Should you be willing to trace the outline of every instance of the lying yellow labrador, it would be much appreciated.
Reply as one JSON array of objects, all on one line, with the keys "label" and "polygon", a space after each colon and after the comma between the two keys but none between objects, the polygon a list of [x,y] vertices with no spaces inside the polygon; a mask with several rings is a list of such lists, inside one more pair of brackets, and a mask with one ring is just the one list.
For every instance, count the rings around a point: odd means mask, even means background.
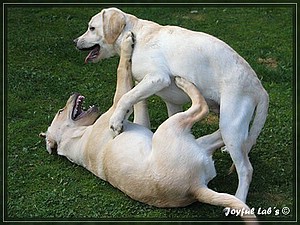
[{"label": "lying yellow labrador", "polygon": [[[98,118],[99,114],[96,108],[92,107],[86,112],[81,108],[84,97],[79,94],[72,95],[67,102],[65,107],[59,110],[46,133],[41,134],[46,140],[46,148],[51,154],[55,149],[59,155],[65,156],[71,161],[84,167],[102,179],[107,181],[134,199],[158,207],[176,207],[185,206],[197,201],[239,210],[249,210],[248,206],[233,195],[215,192],[207,187],[208,183],[216,174],[212,157],[213,151],[224,145],[219,131],[196,140],[191,133],[191,128],[194,123],[202,119],[208,112],[208,105],[196,87],[191,83],[182,78],[176,77],[176,85],[186,93],[192,100],[192,106],[186,111],[172,116],[159,126],[154,134],[148,129],[143,126],[126,121],[124,123],[124,132],[114,138],[114,134],[110,128],[109,121],[115,110],[119,99],[132,88],[131,65],[131,57],[133,40],[130,32],[126,34],[122,44],[120,63],[117,72],[117,86],[112,107],[105,113]],[[255,214],[244,215],[245,219],[255,220]]]},{"label": "lying yellow labrador", "polygon": [[[254,144],[262,129],[266,120],[268,109],[268,95],[254,71],[250,66],[240,55],[224,42],[208,34],[193,31],[175,26],[162,26],[154,22],[141,19],[115,8],[108,8],[93,16],[89,23],[87,31],[74,41],[79,50],[90,50],[85,62],[96,62],[120,53],[120,42],[128,30],[132,30],[137,38],[132,58],[132,76],[139,83],[121,98],[110,120],[110,125],[117,135],[122,132],[124,120],[127,112],[133,105],[154,94],[158,95],[166,102],[169,116],[181,111],[181,105],[189,101],[188,96],[179,88],[175,84],[174,76],[180,76],[195,84],[203,95],[210,107],[220,112],[220,131],[227,149],[237,169],[239,184],[235,195],[245,203],[252,176],[253,169],[248,157],[248,153]],[[251,128],[249,123],[253,120]]]}]

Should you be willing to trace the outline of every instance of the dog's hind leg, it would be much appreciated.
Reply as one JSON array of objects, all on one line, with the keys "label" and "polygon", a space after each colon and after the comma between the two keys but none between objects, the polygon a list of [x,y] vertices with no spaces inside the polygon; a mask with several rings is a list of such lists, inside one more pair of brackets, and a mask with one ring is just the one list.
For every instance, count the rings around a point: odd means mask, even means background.
[{"label": "dog's hind leg", "polygon": [[173,117],[177,115],[180,115],[180,119],[179,123],[184,126],[187,128],[185,129],[191,129],[191,128],[194,124],[195,123],[200,120],[208,114],[209,110],[208,106],[204,98],[195,85],[181,77],[175,77],[175,81],[177,86],[183,90],[190,98],[192,102],[192,103],[191,107],[187,110],[183,112],[174,115]]},{"label": "dog's hind leg", "polygon": [[[198,121],[207,115],[208,111],[208,106],[204,98],[196,86],[183,78],[179,77],[175,77],[175,81],[177,86],[183,90],[190,98],[192,102],[191,107],[186,111],[178,113],[170,117],[167,121],[172,121],[172,128],[182,129],[190,132],[191,127]],[[212,134],[201,137],[196,140],[198,145],[199,145],[200,149],[205,149],[210,155],[218,148],[224,146],[224,144],[220,129]]]},{"label": "dog's hind leg", "polygon": [[224,142],[222,138],[221,132],[222,131],[218,130],[213,133],[208,135],[206,135],[197,139],[197,142],[201,149],[205,149],[209,154],[213,154],[214,151],[219,148],[224,146]]},{"label": "dog's hind leg", "polygon": [[[195,85],[181,77],[175,77],[175,82],[177,86],[181,89],[189,96],[192,101],[191,107],[187,110],[183,112],[180,112],[170,117],[160,125],[155,133],[155,137],[156,137],[160,140],[158,136],[175,136],[176,138],[185,136],[182,134],[190,134],[190,131],[193,125],[207,115],[209,110],[205,100]],[[161,131],[164,134],[160,134]]]},{"label": "dog's hind leg", "polygon": [[237,171],[239,181],[237,190],[235,196],[244,202],[246,201],[246,199],[252,178],[253,169],[248,156],[248,152],[246,146],[249,130],[249,126],[253,113],[255,107],[255,103],[252,99],[236,94],[229,93],[225,101],[221,99],[220,116],[220,128],[223,140],[226,146],[227,151],[229,152]]}]

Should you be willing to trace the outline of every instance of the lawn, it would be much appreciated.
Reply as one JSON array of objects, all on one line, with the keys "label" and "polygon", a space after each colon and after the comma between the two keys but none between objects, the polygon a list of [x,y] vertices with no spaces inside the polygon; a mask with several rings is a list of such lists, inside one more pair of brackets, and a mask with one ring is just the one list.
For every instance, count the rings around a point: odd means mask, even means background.
[{"label": "lawn", "polygon": [[[73,164],[63,157],[49,155],[46,151],[44,141],[39,139],[38,134],[49,126],[57,110],[64,105],[70,94],[76,91],[86,96],[86,105],[97,104],[103,113],[110,107],[115,89],[118,57],[105,60],[97,64],[84,64],[85,53],[79,52],[73,45],[72,40],[83,33],[91,16],[99,12],[104,5],[59,5],[42,6],[38,5],[5,5],[5,104],[4,181],[4,221],[58,221],[62,220],[77,221],[145,220],[150,221],[228,221],[237,219],[224,217],[221,207],[198,203],[182,208],[168,208],[160,209],[137,202],[81,167]],[[152,20],[164,25],[178,25],[186,28],[211,34],[225,41],[249,62],[261,80],[270,97],[269,117],[255,147],[251,151],[250,156],[254,169],[253,179],[247,201],[249,206],[260,212],[259,219],[263,221],[295,221],[296,212],[295,183],[295,140],[293,100],[295,79],[294,44],[294,20],[295,12],[293,6],[249,5],[245,7],[195,5],[156,7],[139,7],[132,5],[120,8],[143,19]],[[211,188],[217,191],[234,194],[237,187],[237,174],[228,174],[228,170],[232,162],[228,154],[217,151],[214,156],[218,176],[209,184]],[[150,97],[149,105],[153,131],[166,119],[166,109],[164,103],[157,97]],[[203,121],[194,127],[193,132],[196,137],[213,132],[218,128],[218,117],[212,113]],[[288,207],[291,211],[285,215],[281,212],[283,207]]]}]

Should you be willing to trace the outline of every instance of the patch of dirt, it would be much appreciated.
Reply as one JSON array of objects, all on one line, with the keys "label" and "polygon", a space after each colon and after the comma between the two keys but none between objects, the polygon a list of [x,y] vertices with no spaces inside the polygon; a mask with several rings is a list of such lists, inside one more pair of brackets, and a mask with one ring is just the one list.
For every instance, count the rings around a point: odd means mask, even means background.
[{"label": "patch of dirt", "polygon": [[272,69],[276,69],[278,67],[278,63],[276,59],[272,58],[268,58],[262,59],[264,58],[258,58],[258,63],[263,64]]},{"label": "patch of dirt", "polygon": [[218,125],[219,121],[219,116],[217,114],[213,113],[210,113],[203,119],[204,123],[209,124],[211,124]]}]

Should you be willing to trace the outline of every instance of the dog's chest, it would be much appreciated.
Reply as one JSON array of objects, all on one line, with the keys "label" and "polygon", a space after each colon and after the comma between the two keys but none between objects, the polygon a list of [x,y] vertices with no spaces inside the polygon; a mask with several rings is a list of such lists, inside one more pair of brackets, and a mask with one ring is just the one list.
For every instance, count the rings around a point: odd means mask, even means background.
[{"label": "dog's chest", "polygon": [[140,66],[134,66],[134,64],[132,64],[132,75],[135,81],[139,82],[144,78],[147,73],[147,70],[145,70],[139,67],[142,67]]},{"label": "dog's chest", "polygon": [[147,58],[144,53],[136,52],[135,51],[132,57],[132,75],[135,80],[139,82],[140,81],[147,75],[152,73],[156,73],[153,71],[157,70],[157,67],[153,65],[158,59],[155,59],[151,57],[150,59]]}]

